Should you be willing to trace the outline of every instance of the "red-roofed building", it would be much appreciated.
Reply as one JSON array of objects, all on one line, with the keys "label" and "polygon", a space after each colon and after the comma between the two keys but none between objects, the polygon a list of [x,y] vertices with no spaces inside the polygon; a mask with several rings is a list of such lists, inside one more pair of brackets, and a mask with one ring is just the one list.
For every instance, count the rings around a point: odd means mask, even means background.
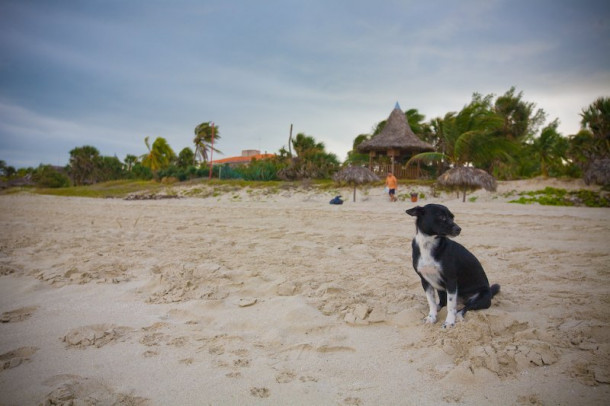
[{"label": "red-roofed building", "polygon": [[230,166],[234,166],[248,164],[254,159],[260,160],[275,157],[275,154],[269,154],[267,153],[261,154],[259,150],[242,150],[242,156],[230,157],[212,161],[212,165],[218,165],[229,164]]}]

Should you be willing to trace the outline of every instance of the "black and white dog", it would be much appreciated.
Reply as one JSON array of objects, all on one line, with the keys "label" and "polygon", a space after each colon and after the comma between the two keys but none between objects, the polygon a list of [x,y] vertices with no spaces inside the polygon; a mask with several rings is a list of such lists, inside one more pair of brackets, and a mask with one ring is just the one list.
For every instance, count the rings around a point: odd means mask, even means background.
[{"label": "black and white dog", "polygon": [[[454,326],[456,321],[458,297],[464,306],[459,312],[462,316],[469,310],[486,309],[490,307],[492,297],[499,292],[500,288],[498,284],[490,285],[482,266],[475,256],[460,244],[451,240],[447,236],[454,237],[460,235],[461,229],[454,221],[454,216],[446,206],[435,204],[429,204],[423,207],[418,206],[405,211],[408,214],[416,217],[416,234],[412,242],[412,254],[413,266],[420,277],[429,305],[429,314],[425,319],[425,323],[435,323],[438,311],[447,304],[447,316],[442,328]],[[440,304],[436,304],[435,290],[438,292]]]}]

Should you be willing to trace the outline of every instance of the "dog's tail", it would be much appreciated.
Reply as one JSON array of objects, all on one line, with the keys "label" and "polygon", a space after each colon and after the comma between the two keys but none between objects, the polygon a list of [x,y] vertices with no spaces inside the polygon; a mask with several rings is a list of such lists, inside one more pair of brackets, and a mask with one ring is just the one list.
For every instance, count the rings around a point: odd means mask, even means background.
[{"label": "dog's tail", "polygon": [[491,294],[493,298],[498,292],[499,294],[500,289],[500,285],[498,284],[494,284],[490,286]]}]

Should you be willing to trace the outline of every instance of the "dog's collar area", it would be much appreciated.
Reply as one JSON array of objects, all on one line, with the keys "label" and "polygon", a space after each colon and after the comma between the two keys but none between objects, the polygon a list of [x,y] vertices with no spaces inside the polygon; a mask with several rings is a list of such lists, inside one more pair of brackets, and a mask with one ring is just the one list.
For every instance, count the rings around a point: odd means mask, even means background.
[{"label": "dog's collar area", "polygon": [[438,239],[442,237],[446,237],[446,235],[430,235],[423,232],[418,228],[416,228],[416,235],[419,234],[420,234],[425,238],[431,238]]}]

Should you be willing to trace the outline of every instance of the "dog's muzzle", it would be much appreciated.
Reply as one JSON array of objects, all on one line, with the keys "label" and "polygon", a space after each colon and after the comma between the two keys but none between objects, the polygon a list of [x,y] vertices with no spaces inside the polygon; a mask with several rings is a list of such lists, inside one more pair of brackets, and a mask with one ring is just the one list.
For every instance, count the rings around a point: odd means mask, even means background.
[{"label": "dog's muzzle", "polygon": [[451,236],[458,236],[460,234],[461,230],[460,226],[454,225],[451,230]]}]

